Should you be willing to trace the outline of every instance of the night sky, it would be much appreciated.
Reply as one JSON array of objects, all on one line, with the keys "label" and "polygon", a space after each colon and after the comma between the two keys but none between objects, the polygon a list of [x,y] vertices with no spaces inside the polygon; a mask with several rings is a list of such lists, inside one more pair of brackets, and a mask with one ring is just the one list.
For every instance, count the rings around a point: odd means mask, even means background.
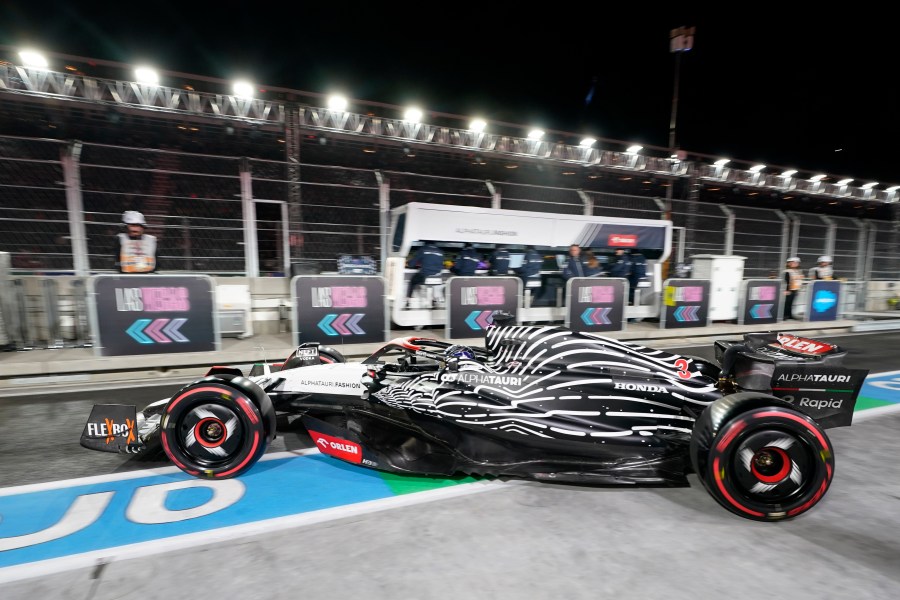
[{"label": "night sky", "polygon": [[897,69],[900,48],[890,18],[876,12],[854,16],[847,6],[832,14],[783,13],[779,4],[732,5],[718,17],[713,10],[658,9],[654,3],[635,3],[632,9],[609,9],[606,3],[546,3],[544,10],[528,10],[520,3],[292,3],[299,8],[286,10],[283,2],[233,3],[167,3],[13,2],[0,7],[0,44],[19,48],[29,44],[48,51],[129,63],[150,63],[158,68],[229,79],[244,76],[258,84],[322,93],[341,91],[351,98],[400,105],[415,103],[428,110],[508,122],[661,147],[668,145],[676,59],[668,50],[670,28],[696,26],[694,49],[681,55],[677,145],[691,152],[801,170],[801,175],[825,172],[835,178],[852,177],[855,185],[877,180],[885,186],[900,183],[893,142],[900,139],[900,98]]}]

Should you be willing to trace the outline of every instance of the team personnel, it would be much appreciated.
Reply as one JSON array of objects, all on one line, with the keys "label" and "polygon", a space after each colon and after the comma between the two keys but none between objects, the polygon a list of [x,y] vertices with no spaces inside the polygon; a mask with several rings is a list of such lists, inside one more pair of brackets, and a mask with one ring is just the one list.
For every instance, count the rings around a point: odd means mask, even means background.
[{"label": "team personnel", "polygon": [[634,304],[635,291],[639,283],[646,275],[646,259],[642,253],[636,249],[632,249],[630,259],[631,265],[630,272],[628,276],[629,284],[629,304]]},{"label": "team personnel", "polygon": [[121,273],[134,274],[154,273],[157,269],[157,242],[156,237],[145,233],[146,223],[143,213],[129,210],[124,212],[122,216],[122,221],[125,225],[127,232],[116,234],[115,268]]},{"label": "team personnel", "polygon": [[563,279],[568,280],[574,277],[585,277],[585,270],[581,258],[581,247],[577,244],[572,244],[570,247],[568,259],[562,273]]},{"label": "team personnel", "polygon": [[522,278],[523,282],[527,284],[530,279],[539,277],[541,269],[543,265],[543,257],[534,247],[529,245],[526,249],[522,264],[515,272]]},{"label": "team personnel", "polygon": [[442,272],[444,256],[442,251],[433,241],[425,241],[414,256],[408,263],[408,268],[418,268],[419,270],[411,277],[407,293],[407,305],[415,290],[415,288],[424,283],[426,278],[438,275]]},{"label": "team personnel", "polygon": [[454,274],[460,276],[475,276],[480,259],[479,255],[472,243],[466,243],[450,270]]},{"label": "team personnel", "polygon": [[785,299],[783,315],[783,320],[793,319],[792,309],[794,301],[801,287],[804,278],[803,273],[799,267],[800,263],[799,257],[791,257],[787,259],[787,265],[783,276],[785,283]]},{"label": "team personnel", "polygon": [[814,280],[832,280],[834,275],[831,256],[825,255],[817,258],[817,266],[810,268],[808,275],[809,279]]},{"label": "team personnel", "polygon": [[608,270],[609,277],[629,279],[631,273],[632,265],[631,257],[626,252],[624,248],[617,248],[611,261]]},{"label": "team personnel", "polygon": [[503,244],[494,251],[489,260],[490,265],[489,272],[490,275],[499,275],[504,276],[509,274],[510,255],[507,249]]}]

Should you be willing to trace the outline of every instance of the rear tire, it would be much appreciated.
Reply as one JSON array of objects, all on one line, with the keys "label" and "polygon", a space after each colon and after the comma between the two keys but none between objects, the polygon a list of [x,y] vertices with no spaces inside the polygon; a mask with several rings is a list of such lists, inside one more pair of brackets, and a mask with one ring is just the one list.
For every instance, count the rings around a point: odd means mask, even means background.
[{"label": "rear tire", "polygon": [[817,504],[828,490],[834,475],[834,460],[832,446],[824,431],[809,417],[791,408],[772,405],[756,407],[730,416],[714,431],[710,431],[711,418],[700,418],[694,433],[692,456],[698,475],[709,492],[724,508],[742,517],[759,521],[777,521],[799,516]]},{"label": "rear tire", "polygon": [[170,400],[164,409],[160,433],[163,450],[170,460],[184,472],[200,478],[217,479],[236,477],[251,468],[265,452],[269,441],[264,420],[259,409],[245,392],[224,382],[201,380],[182,389]]}]

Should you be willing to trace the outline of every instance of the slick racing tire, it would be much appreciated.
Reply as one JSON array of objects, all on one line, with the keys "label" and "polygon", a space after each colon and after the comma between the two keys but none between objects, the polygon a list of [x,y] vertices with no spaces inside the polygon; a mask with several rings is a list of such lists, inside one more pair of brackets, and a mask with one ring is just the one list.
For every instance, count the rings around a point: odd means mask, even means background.
[{"label": "slick racing tire", "polygon": [[[694,450],[703,453],[698,475],[710,494],[725,508],[739,516],[758,521],[777,521],[796,517],[814,507],[823,497],[829,488],[834,474],[834,460],[832,446],[824,431],[809,417],[791,408],[773,405],[758,407],[736,414],[724,421],[713,436],[705,436],[710,442],[708,447]],[[701,418],[696,432],[702,439],[710,422]]]},{"label": "slick racing tire", "polygon": [[324,364],[339,363],[345,363],[346,359],[340,352],[333,348],[328,346],[320,346],[318,350],[320,362]]},{"label": "slick racing tire", "polygon": [[171,461],[183,471],[198,478],[219,479],[235,477],[251,468],[265,452],[269,441],[263,416],[246,392],[226,383],[210,379],[195,382],[179,391],[166,405],[162,416],[161,441],[165,453]]}]

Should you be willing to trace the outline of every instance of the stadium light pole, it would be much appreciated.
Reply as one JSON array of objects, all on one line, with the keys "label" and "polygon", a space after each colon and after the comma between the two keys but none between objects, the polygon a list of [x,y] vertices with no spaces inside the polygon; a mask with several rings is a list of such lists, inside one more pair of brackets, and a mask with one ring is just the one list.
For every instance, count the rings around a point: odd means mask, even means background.
[{"label": "stadium light pole", "polygon": [[[681,27],[670,30],[670,53],[675,53],[675,72],[673,90],[672,107],[669,131],[669,153],[671,157],[677,154],[676,137],[676,129],[680,76],[680,68],[681,56],[684,52],[692,50],[695,27]],[[671,221],[672,213],[672,204],[674,180],[670,180],[666,189],[665,218]],[[662,266],[663,280],[668,276],[668,259]]]}]

